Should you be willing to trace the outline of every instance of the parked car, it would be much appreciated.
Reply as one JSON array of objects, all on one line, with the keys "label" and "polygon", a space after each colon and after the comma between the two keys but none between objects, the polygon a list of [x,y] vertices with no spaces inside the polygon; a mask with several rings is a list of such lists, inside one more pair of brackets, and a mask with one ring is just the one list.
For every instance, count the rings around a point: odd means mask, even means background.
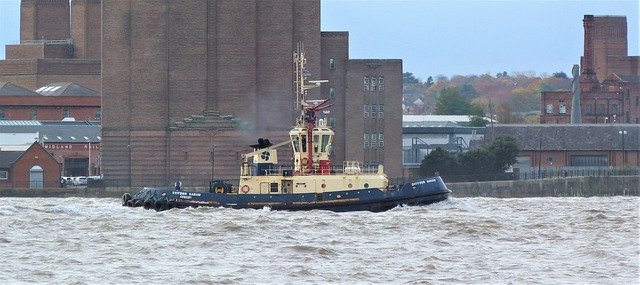
[{"label": "parked car", "polygon": [[62,176],[61,179],[61,187],[66,187],[68,185],[74,185],[74,179],[72,177],[68,177]]},{"label": "parked car", "polygon": [[85,176],[77,176],[79,177],[75,177],[73,181],[73,185],[78,186],[83,185],[87,185],[87,177]]}]

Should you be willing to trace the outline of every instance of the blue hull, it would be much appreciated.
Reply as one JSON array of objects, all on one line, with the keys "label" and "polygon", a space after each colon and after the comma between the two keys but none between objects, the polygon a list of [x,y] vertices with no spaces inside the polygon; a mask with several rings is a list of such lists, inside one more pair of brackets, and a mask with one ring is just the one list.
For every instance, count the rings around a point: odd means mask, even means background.
[{"label": "blue hull", "polygon": [[379,212],[388,210],[400,205],[426,205],[446,200],[451,192],[439,177],[435,177],[404,184],[386,192],[376,188],[335,191],[320,193],[288,194],[245,194],[178,191],[165,188],[145,188],[133,196],[123,195],[123,205],[132,207],[141,206],[158,211],[174,208],[199,207],[203,206],[214,207],[224,207],[240,209],[245,208],[261,209],[267,207],[273,210],[326,210],[338,212],[353,211],[364,211]]}]

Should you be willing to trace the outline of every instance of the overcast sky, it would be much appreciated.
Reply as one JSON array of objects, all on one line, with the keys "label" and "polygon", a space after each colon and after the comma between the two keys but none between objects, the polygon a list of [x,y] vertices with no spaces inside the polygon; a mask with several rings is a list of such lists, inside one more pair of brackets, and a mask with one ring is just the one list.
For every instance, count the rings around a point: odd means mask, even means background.
[{"label": "overcast sky", "polygon": [[[573,64],[578,64],[583,51],[583,32],[582,19],[585,14],[627,16],[629,55],[639,55],[639,0],[604,0],[594,1],[586,0],[488,1],[484,0],[448,1],[423,0],[403,1],[381,0],[322,0],[322,31],[348,31],[350,38],[350,58],[357,59],[403,59],[404,72],[410,72],[426,81],[427,76],[481,74],[488,73],[494,75],[498,72],[523,72],[539,74],[551,74],[560,70],[570,75]],[[19,0],[0,0],[0,58],[5,58],[4,44],[19,41]]]}]

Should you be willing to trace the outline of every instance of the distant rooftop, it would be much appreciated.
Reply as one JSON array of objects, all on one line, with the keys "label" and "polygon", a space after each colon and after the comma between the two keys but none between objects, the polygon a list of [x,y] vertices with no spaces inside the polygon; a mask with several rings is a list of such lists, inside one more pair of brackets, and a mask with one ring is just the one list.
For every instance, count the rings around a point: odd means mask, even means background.
[{"label": "distant rooftop", "polygon": [[39,96],[41,95],[30,90],[14,84],[10,82],[6,82],[0,81],[0,96]]},{"label": "distant rooftop", "polygon": [[60,82],[56,83],[51,83],[41,87],[34,91],[45,96],[102,96],[99,92],[94,90],[77,84],[72,82]]}]

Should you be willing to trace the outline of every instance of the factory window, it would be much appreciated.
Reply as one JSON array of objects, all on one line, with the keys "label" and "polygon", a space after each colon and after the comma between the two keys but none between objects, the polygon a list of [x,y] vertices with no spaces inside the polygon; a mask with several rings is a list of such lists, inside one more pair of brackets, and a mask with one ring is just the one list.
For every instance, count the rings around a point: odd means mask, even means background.
[{"label": "factory window", "polygon": [[30,112],[30,119],[32,120],[36,120],[37,118],[37,109],[31,109]]},{"label": "factory window", "polygon": [[365,132],[364,137],[364,149],[368,149],[369,147],[369,134],[366,134]]},{"label": "factory window", "polygon": [[330,69],[335,69],[335,59],[331,58],[329,61],[329,65]]},{"label": "factory window", "polygon": [[384,134],[380,133],[382,134],[378,134],[378,144],[380,148],[383,148],[384,146]]},{"label": "factory window", "polygon": [[566,114],[566,105],[564,104],[560,104],[559,107],[559,113],[562,114]]},{"label": "factory window", "polygon": [[553,105],[551,104],[547,104],[546,107],[546,112],[547,114],[551,114],[553,111]]},{"label": "factory window", "polygon": [[377,134],[371,134],[371,139],[370,137],[371,143],[370,141],[371,148],[376,148],[377,146]]},{"label": "factory window", "polygon": [[378,82],[379,85],[384,85],[384,77],[379,77]]},{"label": "factory window", "polygon": [[69,117],[70,115],[69,110],[66,108],[64,108],[62,112],[62,117],[63,119]]},{"label": "factory window", "polygon": [[95,111],[94,118],[97,120],[101,120],[101,109],[98,109]]},{"label": "factory window", "polygon": [[384,113],[384,105],[380,104],[379,106],[378,104],[378,115],[379,113],[378,117],[381,118],[383,117]]},{"label": "factory window", "polygon": [[617,104],[616,105],[615,103],[611,105],[611,114],[618,115],[620,114],[620,111]]},{"label": "factory window", "polygon": [[608,165],[608,161],[607,156],[603,155],[573,155],[571,156],[570,157],[571,165],[569,166],[606,166]]},{"label": "factory window", "polygon": [[367,118],[369,117],[369,105],[364,105],[364,117]]},{"label": "factory window", "polygon": [[367,84],[368,85],[364,85],[364,91],[369,91],[369,85]]},{"label": "factory window", "polygon": [[376,77],[372,77],[371,80],[371,91],[373,91],[377,89],[377,79]]},{"label": "factory window", "polygon": [[0,171],[0,180],[8,180],[8,171]]},{"label": "factory window", "polygon": [[377,106],[376,104],[372,104],[371,107],[371,117],[373,118],[377,117]]},{"label": "factory window", "polygon": [[379,85],[378,88],[378,90],[383,91],[384,91],[384,85]]},{"label": "factory window", "polygon": [[605,105],[603,104],[599,104],[597,107],[597,114],[605,114]]},{"label": "factory window", "polygon": [[593,114],[593,106],[591,104],[587,104],[585,107],[585,114]]},{"label": "factory window", "polygon": [[369,77],[364,77],[363,82],[364,85],[369,85]]},{"label": "factory window", "polygon": [[329,90],[329,96],[331,99],[335,99],[335,91],[333,87],[330,87]]}]

